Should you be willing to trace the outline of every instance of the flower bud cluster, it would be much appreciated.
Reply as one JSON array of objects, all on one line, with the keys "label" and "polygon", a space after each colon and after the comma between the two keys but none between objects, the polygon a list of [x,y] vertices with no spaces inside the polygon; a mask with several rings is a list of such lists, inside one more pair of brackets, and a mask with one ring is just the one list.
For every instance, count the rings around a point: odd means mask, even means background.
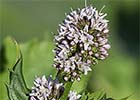
[{"label": "flower bud cluster", "polygon": [[58,33],[55,37],[56,47],[54,50],[54,51],[56,55],[54,61],[54,67],[56,67],[56,68],[64,73],[64,79],[65,81],[77,79],[78,80],[80,80],[80,77],[82,73],[86,75],[87,75],[88,72],[92,70],[91,67],[91,65],[95,65],[96,64],[98,60],[102,60],[106,58],[108,55],[108,50],[110,47],[110,46],[107,39],[109,31],[108,26],[108,20],[104,19],[107,14],[102,13],[101,11],[97,11],[95,7],[94,9],[92,6],[88,6],[82,9],[78,9],[74,11],[72,9],[72,12],[70,14],[66,15],[66,18],[63,23],[59,25],[60,29],[59,27]]},{"label": "flower bud cluster", "polygon": [[68,95],[68,99],[66,100],[79,100],[81,96],[80,94],[76,94],[78,93],[74,91],[70,91]]},{"label": "flower bud cluster", "polygon": [[59,83],[57,79],[53,80],[50,76],[47,80],[45,76],[41,76],[43,77],[39,77],[35,79],[34,83],[34,87],[32,87],[31,93],[29,95],[29,100],[59,100],[60,97],[64,90],[63,83]]}]

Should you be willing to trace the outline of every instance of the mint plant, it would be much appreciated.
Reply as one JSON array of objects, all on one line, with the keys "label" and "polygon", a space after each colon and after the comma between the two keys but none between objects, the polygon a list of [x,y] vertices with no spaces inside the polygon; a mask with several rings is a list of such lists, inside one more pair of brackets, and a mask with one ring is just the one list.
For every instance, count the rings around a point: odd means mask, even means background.
[{"label": "mint plant", "polygon": [[[54,79],[53,79],[51,75],[47,77],[45,75],[40,77],[36,77],[34,81],[34,85],[32,88],[28,89],[24,80],[24,78],[22,72],[22,55],[19,47],[16,41],[14,41],[16,48],[17,46],[17,51],[18,55],[17,60],[11,71],[10,69],[10,82],[7,86],[8,95],[10,100],[115,100],[115,99],[107,97],[105,92],[101,91],[90,93],[84,91],[81,93],[77,93],[76,90],[71,90],[71,87],[75,80],[76,81],[80,81],[82,75],[87,75],[89,71],[92,71],[92,66],[97,64],[99,60],[104,60],[109,55],[108,52],[109,48],[110,50],[110,45],[108,42],[109,31],[108,27],[108,23],[109,21],[105,19],[106,13],[102,13],[102,8],[100,11],[96,10],[97,9],[92,6],[85,6],[85,7],[81,9],[73,10],[67,15],[65,20],[59,26],[58,34],[55,35],[55,42],[56,46],[54,50],[55,56],[54,60],[53,67],[55,67],[57,71],[57,74]],[[126,100],[127,98],[127,97],[123,99],[121,100]]]}]

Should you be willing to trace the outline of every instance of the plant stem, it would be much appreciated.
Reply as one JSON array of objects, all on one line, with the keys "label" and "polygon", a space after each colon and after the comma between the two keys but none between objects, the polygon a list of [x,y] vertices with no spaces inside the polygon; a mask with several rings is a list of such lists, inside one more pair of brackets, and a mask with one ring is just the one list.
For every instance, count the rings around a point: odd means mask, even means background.
[{"label": "plant stem", "polygon": [[74,82],[67,82],[65,85],[65,90],[61,98],[59,99],[62,100],[67,100],[68,95],[70,90],[73,83]]}]

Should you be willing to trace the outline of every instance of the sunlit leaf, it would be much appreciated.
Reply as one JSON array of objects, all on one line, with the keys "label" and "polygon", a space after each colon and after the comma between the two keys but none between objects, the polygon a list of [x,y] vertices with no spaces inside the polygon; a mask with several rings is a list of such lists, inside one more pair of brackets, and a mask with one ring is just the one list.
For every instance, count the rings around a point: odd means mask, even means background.
[{"label": "sunlit leaf", "polygon": [[10,82],[11,83],[7,84],[7,88],[8,94],[10,100],[28,100],[28,96],[25,95],[29,92],[29,91],[24,80],[23,74],[22,71],[22,57],[19,46],[16,41],[12,41],[14,42],[17,49],[16,48],[17,52],[17,60],[15,64],[14,65],[12,70],[10,70]]}]

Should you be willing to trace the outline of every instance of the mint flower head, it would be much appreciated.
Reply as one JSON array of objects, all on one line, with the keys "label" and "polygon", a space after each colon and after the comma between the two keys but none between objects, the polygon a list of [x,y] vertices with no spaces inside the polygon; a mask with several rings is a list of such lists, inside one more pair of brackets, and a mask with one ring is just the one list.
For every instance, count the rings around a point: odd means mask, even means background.
[{"label": "mint flower head", "polygon": [[31,93],[29,95],[29,100],[59,100],[60,97],[64,90],[63,83],[59,83],[58,80],[55,79],[54,81],[50,76],[47,80],[45,76],[41,76],[43,77],[39,77],[35,79],[34,83],[34,87],[32,87]]},{"label": "mint flower head", "polygon": [[105,15],[106,17],[108,15],[103,13],[100,11],[102,10],[98,11],[96,9],[91,6],[87,6],[84,8],[75,10],[66,15],[66,19],[64,20],[62,24],[59,25],[60,29],[59,27],[58,33],[55,37],[56,47],[54,50],[54,51],[56,55],[54,61],[54,67],[55,67],[60,71],[64,73],[64,79],[65,81],[77,79],[78,80],[80,80],[81,73],[87,75],[88,72],[92,70],[91,67],[91,65],[95,65],[96,64],[98,60],[102,60],[106,58],[108,55],[108,50],[110,47],[109,43],[108,42],[108,32],[109,34],[108,23],[109,21],[105,19]]}]

